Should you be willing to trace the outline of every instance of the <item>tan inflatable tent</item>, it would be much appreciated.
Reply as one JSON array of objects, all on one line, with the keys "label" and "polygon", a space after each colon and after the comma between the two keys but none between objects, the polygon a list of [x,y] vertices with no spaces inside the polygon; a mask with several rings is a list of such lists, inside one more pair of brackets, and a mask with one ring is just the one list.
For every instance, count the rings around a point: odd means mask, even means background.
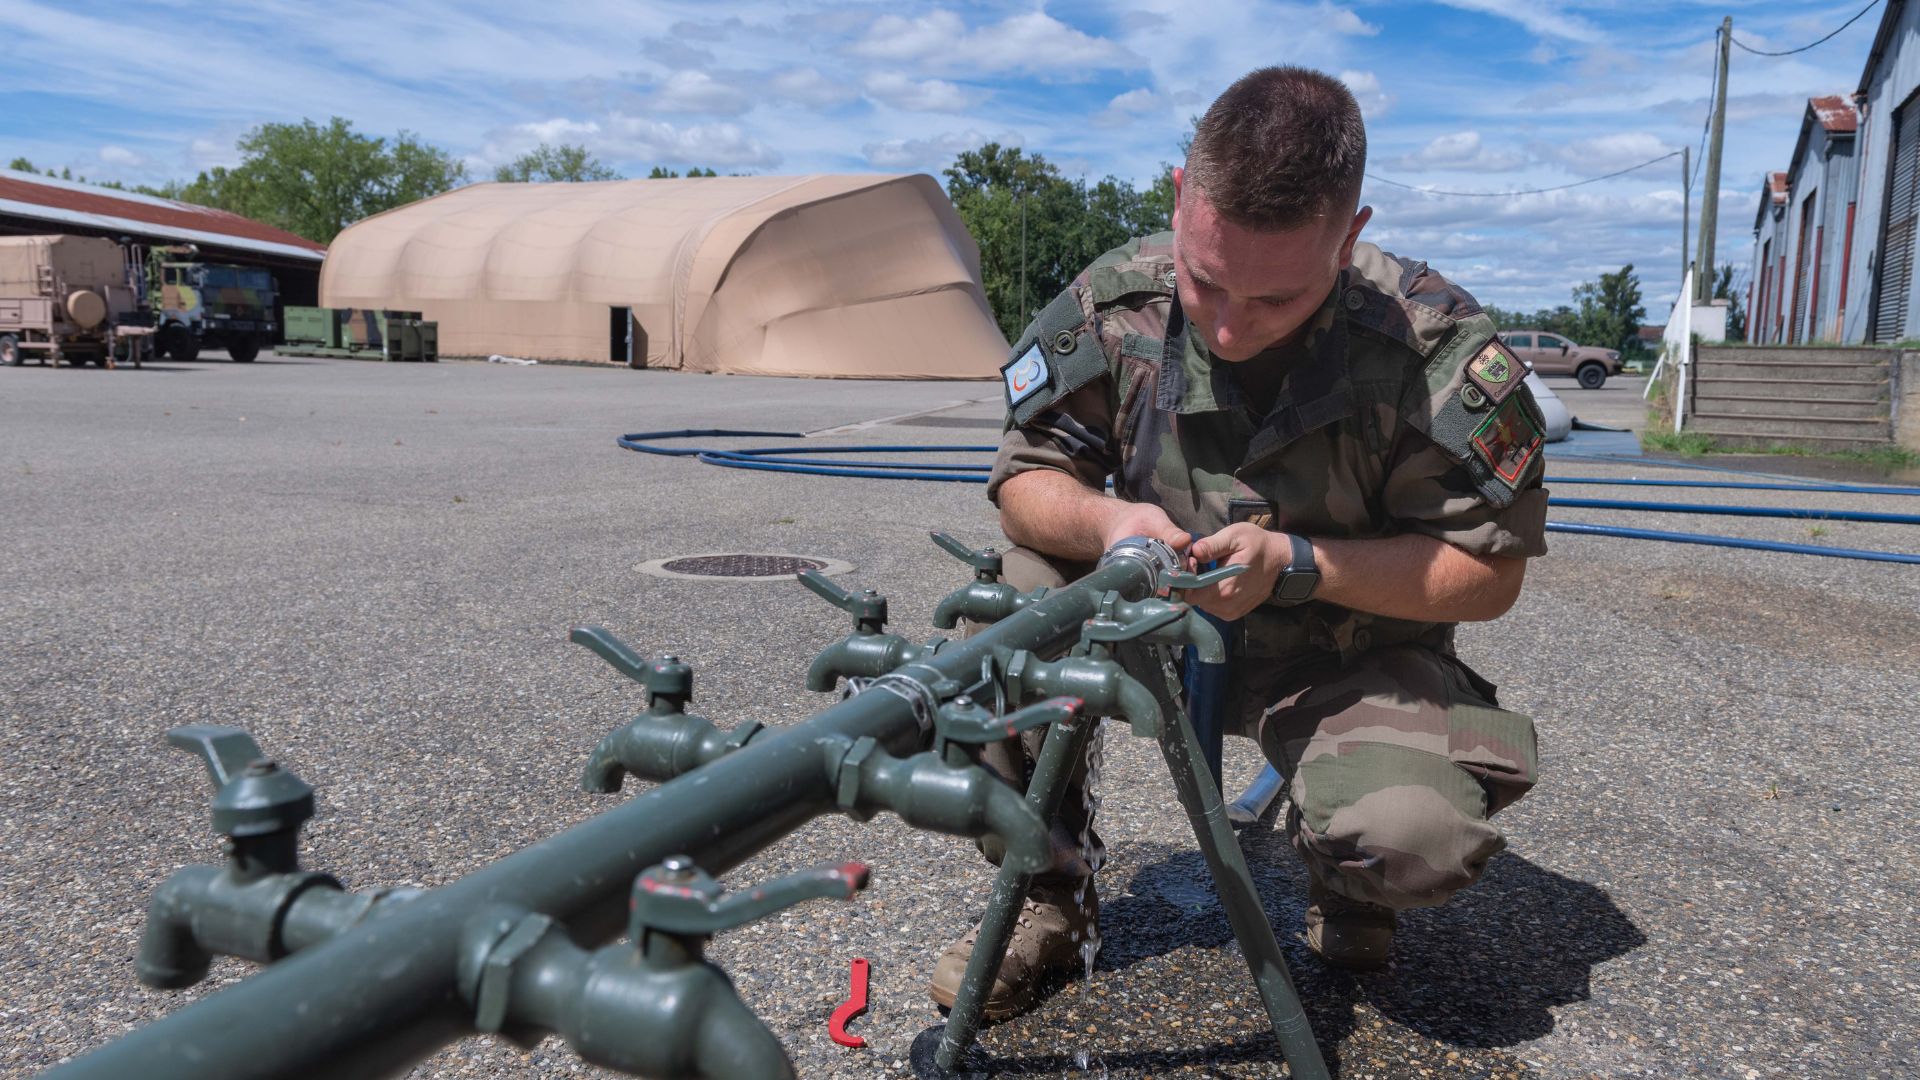
[{"label": "tan inflatable tent", "polygon": [[1008,350],[980,290],[978,249],[938,185],[926,175],[817,175],[566,183],[477,183],[351,225],[331,243],[320,281],[320,303],[326,307],[417,310],[438,323],[442,355],[486,355],[644,363],[651,367],[744,374],[917,379],[994,377]]}]

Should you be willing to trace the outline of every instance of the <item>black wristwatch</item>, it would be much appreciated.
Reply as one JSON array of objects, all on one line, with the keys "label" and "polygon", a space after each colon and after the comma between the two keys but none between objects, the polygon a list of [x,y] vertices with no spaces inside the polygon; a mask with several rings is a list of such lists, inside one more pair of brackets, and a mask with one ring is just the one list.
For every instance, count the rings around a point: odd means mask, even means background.
[{"label": "black wristwatch", "polygon": [[1294,534],[1286,534],[1291,546],[1291,554],[1287,565],[1279,572],[1271,597],[1271,602],[1283,606],[1297,605],[1311,599],[1320,581],[1320,573],[1315,562],[1312,543],[1304,537]]}]

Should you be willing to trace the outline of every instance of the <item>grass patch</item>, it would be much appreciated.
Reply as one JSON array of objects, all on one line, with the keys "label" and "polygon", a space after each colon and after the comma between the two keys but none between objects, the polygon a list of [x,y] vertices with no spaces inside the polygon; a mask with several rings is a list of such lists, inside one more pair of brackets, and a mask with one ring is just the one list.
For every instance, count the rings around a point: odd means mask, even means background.
[{"label": "grass patch", "polygon": [[1724,451],[1731,453],[1748,453],[1836,460],[1859,464],[1887,471],[1894,471],[1920,468],[1920,452],[1899,446],[1876,447],[1868,450],[1822,450],[1791,444],[1774,444],[1764,448]]},{"label": "grass patch", "polygon": [[1643,449],[1692,457],[1696,457],[1713,452],[1716,448],[1712,437],[1702,433],[1684,431],[1677,434],[1668,428],[1663,430],[1649,430],[1642,432],[1640,438]]}]

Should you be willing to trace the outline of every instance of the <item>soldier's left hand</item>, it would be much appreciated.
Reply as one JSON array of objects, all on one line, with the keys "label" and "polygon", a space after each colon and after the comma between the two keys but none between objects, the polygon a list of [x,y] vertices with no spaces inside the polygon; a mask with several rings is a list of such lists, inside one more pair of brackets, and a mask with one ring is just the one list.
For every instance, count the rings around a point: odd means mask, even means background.
[{"label": "soldier's left hand", "polygon": [[1186,601],[1219,618],[1231,621],[1242,617],[1270,598],[1279,573],[1291,557],[1291,547],[1286,534],[1271,531],[1244,522],[1232,524],[1195,542],[1189,553],[1191,565],[1195,567],[1216,561],[1220,566],[1247,564],[1249,570],[1212,586],[1185,594]]}]

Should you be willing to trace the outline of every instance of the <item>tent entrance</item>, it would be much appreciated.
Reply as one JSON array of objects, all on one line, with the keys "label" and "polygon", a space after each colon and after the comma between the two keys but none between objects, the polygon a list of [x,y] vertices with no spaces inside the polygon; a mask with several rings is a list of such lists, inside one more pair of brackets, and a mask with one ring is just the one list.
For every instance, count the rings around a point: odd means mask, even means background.
[{"label": "tent entrance", "polygon": [[614,306],[610,308],[609,325],[609,362],[643,369],[646,365],[646,340],[644,331],[633,320],[629,306]]}]

